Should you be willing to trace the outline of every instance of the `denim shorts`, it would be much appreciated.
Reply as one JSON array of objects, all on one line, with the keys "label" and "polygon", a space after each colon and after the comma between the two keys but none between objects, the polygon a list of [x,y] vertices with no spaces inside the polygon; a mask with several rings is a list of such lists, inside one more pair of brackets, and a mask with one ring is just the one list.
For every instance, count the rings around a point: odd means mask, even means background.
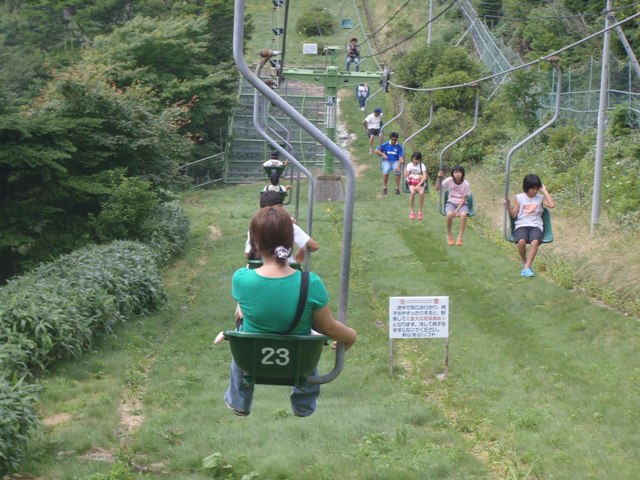
[{"label": "denim shorts", "polygon": [[[446,213],[450,213],[454,212],[458,205],[448,202],[445,205],[445,211]],[[467,203],[460,208],[458,212],[461,213],[469,213],[469,209]]]},{"label": "denim shorts", "polygon": [[527,226],[523,226],[518,228],[513,231],[513,237],[516,244],[518,241],[523,239],[527,241],[525,242],[530,244],[533,240],[538,240],[539,243],[542,243],[544,237],[543,232],[540,228],[536,227]]},{"label": "denim shorts", "polygon": [[393,172],[396,175],[400,175],[400,168],[399,170],[394,172],[395,168],[399,166],[399,161],[392,162],[388,160],[382,160],[382,161],[381,165],[383,174],[389,174]]}]

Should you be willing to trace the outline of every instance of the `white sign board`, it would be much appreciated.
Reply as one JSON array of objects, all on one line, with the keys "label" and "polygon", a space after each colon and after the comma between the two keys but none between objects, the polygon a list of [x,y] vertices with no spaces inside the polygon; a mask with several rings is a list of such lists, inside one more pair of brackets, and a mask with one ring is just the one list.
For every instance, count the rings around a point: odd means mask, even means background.
[{"label": "white sign board", "polygon": [[389,297],[389,337],[406,339],[413,338],[448,338],[449,312],[449,296],[426,296],[422,297]]},{"label": "white sign board", "polygon": [[318,45],[314,43],[303,43],[303,54],[317,55]]},{"label": "white sign board", "polygon": [[335,96],[326,96],[326,128],[336,128],[336,119],[337,97]]}]

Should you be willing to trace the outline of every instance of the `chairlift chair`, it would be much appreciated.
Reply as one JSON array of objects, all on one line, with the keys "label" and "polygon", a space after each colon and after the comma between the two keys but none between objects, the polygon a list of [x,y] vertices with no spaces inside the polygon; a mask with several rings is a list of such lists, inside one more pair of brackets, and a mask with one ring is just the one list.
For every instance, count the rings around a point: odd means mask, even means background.
[{"label": "chairlift chair", "polygon": [[[245,373],[245,380],[251,383],[260,383],[274,385],[287,385],[322,384],[330,382],[340,374],[344,364],[345,348],[341,343],[337,346],[334,370],[319,376],[316,370],[323,346],[330,338],[323,335],[279,335],[231,331],[225,331],[224,335],[229,341],[233,357],[237,364]],[[353,214],[355,199],[355,172],[348,156],[297,111],[271,90],[257,74],[252,73],[247,64],[242,51],[234,48],[234,59],[241,74],[256,90],[256,97],[260,93],[273,104],[333,153],[343,165],[346,179],[342,253],[340,272],[340,290],[338,310],[338,319],[346,324],[349,277],[349,266],[351,253]],[[244,37],[243,21],[237,21],[244,15],[244,3],[237,0],[234,21],[234,45]],[[309,233],[311,224],[314,184],[313,175],[295,159],[292,159],[294,166],[305,173],[310,178],[309,199]],[[254,126],[267,140],[274,141],[266,133],[262,125],[257,120],[257,109],[254,107]],[[270,175],[274,169],[284,167],[269,167],[269,172],[265,167],[265,174]]]},{"label": "chairlift chair", "polygon": [[225,331],[224,335],[229,341],[232,354],[236,363],[244,372],[243,382],[248,385],[254,384],[285,385],[302,387],[307,385],[307,379],[314,372],[322,354],[322,349],[329,337],[322,335],[283,335],[229,331]]},{"label": "chairlift chair", "polygon": [[[551,243],[554,239],[552,227],[550,211],[547,207],[543,207],[542,219],[543,221],[543,238],[542,243]],[[515,219],[510,217],[510,223],[509,242],[516,243],[513,233],[515,229]]]},{"label": "chairlift chair", "polygon": [[[473,195],[471,192],[467,197],[466,201],[469,212],[468,213],[468,217],[472,217],[475,215]],[[440,207],[440,211],[441,215],[446,216],[445,206],[448,200],[449,196],[449,192],[447,189],[444,193],[444,200]]]},{"label": "chairlift chair", "polygon": [[349,29],[353,28],[353,23],[352,19],[342,19],[341,22],[340,27],[343,29]]}]

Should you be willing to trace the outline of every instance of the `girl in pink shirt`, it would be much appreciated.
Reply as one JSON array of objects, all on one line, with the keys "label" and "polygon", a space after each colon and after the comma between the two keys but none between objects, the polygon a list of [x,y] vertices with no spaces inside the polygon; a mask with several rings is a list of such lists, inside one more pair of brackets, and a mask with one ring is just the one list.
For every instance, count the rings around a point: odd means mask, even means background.
[{"label": "girl in pink shirt", "polygon": [[449,193],[445,209],[447,220],[447,242],[449,246],[454,245],[452,231],[453,217],[460,217],[460,230],[455,244],[459,246],[463,246],[463,235],[469,210],[467,202],[467,199],[471,192],[469,182],[464,179],[465,175],[465,168],[457,164],[451,171],[451,176],[447,178],[443,181],[442,179],[445,175],[445,171],[439,171],[437,175],[436,192],[442,188]]}]

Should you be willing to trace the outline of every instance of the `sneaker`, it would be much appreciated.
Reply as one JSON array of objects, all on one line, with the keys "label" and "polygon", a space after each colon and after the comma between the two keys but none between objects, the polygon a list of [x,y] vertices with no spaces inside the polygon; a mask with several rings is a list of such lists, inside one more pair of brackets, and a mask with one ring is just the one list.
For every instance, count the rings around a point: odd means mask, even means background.
[{"label": "sneaker", "polygon": [[423,219],[423,215],[421,211],[418,214],[418,220],[422,220]]},{"label": "sneaker", "polygon": [[[522,266],[523,271],[526,267],[525,268],[525,264],[523,261]],[[532,271],[531,272],[535,273],[534,269],[531,267],[528,269]]]},{"label": "sneaker", "polygon": [[248,416],[249,414],[249,412],[244,412],[233,407],[225,400],[225,404],[235,415],[240,416]]},{"label": "sneaker", "polygon": [[526,268],[521,271],[521,276],[524,277],[534,277],[535,275],[535,274],[530,268]]},{"label": "sneaker", "polygon": [[372,154],[373,152],[373,150],[371,149],[369,149],[369,154]]},{"label": "sneaker", "polygon": [[400,193],[399,189],[395,189],[395,193],[396,195],[400,195]]},{"label": "sneaker", "polygon": [[412,211],[411,211],[409,216],[410,220],[414,220],[415,218],[415,213]]},{"label": "sneaker", "polygon": [[383,188],[383,195],[387,195],[388,191],[387,188]]}]

